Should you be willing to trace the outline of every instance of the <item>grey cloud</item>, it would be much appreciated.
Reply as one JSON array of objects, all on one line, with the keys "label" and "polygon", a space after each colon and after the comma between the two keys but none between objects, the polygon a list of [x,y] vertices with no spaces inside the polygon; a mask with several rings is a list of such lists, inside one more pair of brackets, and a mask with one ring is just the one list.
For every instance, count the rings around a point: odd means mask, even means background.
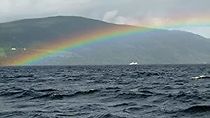
[{"label": "grey cloud", "polygon": [[98,19],[103,19],[104,15],[105,14],[110,11],[116,10],[119,12],[118,15],[126,17],[138,18],[149,17],[153,16],[156,17],[168,17],[174,14],[193,14],[206,13],[206,14],[210,12],[210,6],[209,8],[210,0],[0,0],[0,22],[11,20],[19,19],[27,17],[39,17],[57,15],[79,15],[87,17],[90,17]]},{"label": "grey cloud", "polygon": [[[168,20],[172,19],[173,21],[174,16],[183,15],[206,14],[210,14],[210,0],[0,0],[0,22],[5,22],[19,19],[40,17],[53,16],[59,15],[78,16],[82,16],[96,19],[103,20],[116,23],[127,23],[134,24],[138,22],[150,21],[155,22],[161,22],[162,18],[164,20],[168,19]],[[201,29],[196,31],[202,32]],[[206,35],[206,29],[205,32]],[[209,35],[210,37],[210,32]]]}]

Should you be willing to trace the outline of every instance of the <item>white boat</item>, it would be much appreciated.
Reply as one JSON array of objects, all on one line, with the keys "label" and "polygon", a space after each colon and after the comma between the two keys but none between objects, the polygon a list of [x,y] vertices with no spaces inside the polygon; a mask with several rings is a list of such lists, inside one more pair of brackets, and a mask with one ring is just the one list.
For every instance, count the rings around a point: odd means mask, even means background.
[{"label": "white boat", "polygon": [[132,62],[128,65],[138,65],[138,63],[136,62]]}]

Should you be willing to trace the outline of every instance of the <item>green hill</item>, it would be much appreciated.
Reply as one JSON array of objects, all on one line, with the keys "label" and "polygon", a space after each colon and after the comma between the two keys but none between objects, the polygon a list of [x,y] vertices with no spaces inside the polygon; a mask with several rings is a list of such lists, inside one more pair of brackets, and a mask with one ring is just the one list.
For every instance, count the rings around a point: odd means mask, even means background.
[{"label": "green hill", "polygon": [[[95,44],[88,45],[68,52],[64,52],[57,56],[53,56],[48,60],[39,63],[41,64],[60,65],[85,65],[89,64],[93,65],[98,64],[127,64],[131,62],[131,61],[135,61],[141,64],[191,64],[210,63],[210,40],[195,34],[187,32],[180,31],[176,31],[160,30],[157,29],[150,32],[141,33],[124,37],[120,37],[120,39],[113,40]],[[70,37],[76,34],[83,34],[83,33],[96,28],[115,27],[130,27],[132,26],[120,25],[112,24],[101,21],[79,17],[67,16],[60,16],[56,17],[52,17],[33,19],[29,19],[6,23],[0,23],[0,64],[4,63],[3,59],[11,58],[19,53],[22,53],[23,48],[32,49],[30,48],[36,49],[36,45],[38,45],[49,42],[53,40],[57,40],[62,37]],[[11,48],[16,48],[18,51],[11,51]]]}]

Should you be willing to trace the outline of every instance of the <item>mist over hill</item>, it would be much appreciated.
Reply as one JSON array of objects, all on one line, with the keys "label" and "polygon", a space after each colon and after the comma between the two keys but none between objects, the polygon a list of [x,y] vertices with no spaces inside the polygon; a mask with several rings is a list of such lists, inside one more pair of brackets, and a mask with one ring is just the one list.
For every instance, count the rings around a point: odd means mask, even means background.
[{"label": "mist over hill", "polygon": [[[133,61],[137,62],[140,64],[197,64],[210,63],[210,40],[195,34],[187,32],[179,31],[160,30],[156,29],[149,32],[144,32],[133,35],[126,36],[103,42],[90,44],[76,49],[71,50],[68,52],[63,52],[59,55],[53,56],[49,59],[39,63],[45,65],[91,65],[116,64],[128,64]],[[39,45],[45,43],[51,42],[54,40],[58,40],[62,38],[74,36],[76,34],[82,34],[90,30],[99,28],[114,27],[131,27],[133,26],[111,24],[105,22],[81,17],[67,16],[60,16],[56,17],[52,17],[33,19],[29,19],[6,23],[0,23],[0,64],[3,64],[5,59],[11,58],[15,55],[17,55],[20,53],[25,53],[24,49],[30,50],[35,49]],[[10,49],[15,48],[15,51]]]}]

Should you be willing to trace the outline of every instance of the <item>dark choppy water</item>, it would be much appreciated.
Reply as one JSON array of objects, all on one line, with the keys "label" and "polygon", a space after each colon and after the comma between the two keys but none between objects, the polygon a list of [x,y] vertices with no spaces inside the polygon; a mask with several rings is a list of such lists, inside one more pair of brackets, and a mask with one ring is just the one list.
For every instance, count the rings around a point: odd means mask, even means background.
[{"label": "dark choppy water", "polygon": [[203,79],[193,79],[192,77],[203,75],[210,76],[210,65],[188,65],[148,66],[74,66],[64,67],[60,66],[38,67],[8,67],[0,68],[0,118],[75,118],[146,118],[192,118],[190,117],[206,118],[210,118],[210,79],[207,77]]}]

